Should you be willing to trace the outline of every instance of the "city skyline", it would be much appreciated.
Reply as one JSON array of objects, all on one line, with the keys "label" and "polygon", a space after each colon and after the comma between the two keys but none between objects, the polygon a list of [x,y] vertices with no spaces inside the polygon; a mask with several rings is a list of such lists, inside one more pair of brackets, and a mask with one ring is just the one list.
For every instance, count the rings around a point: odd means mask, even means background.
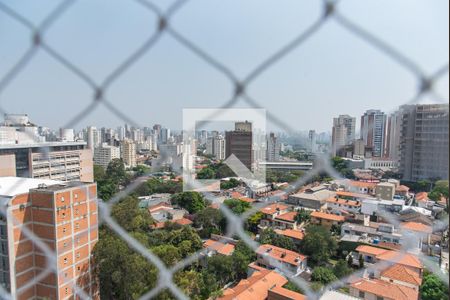
[{"label": "city skyline", "polygon": [[[385,55],[376,52],[335,24],[326,24],[299,50],[293,51],[248,87],[248,93],[273,114],[286,120],[295,128],[314,129],[318,131],[329,131],[331,118],[342,113],[357,116],[368,108],[384,110],[386,114],[412,98],[418,86],[410,74]],[[217,107],[231,98],[233,87],[227,78],[169,37],[163,36],[159,44],[122,75],[105,95],[108,100],[132,120],[142,126],[148,122],[165,124],[174,129],[181,128],[182,109],[188,107]],[[320,3],[291,3],[287,6],[268,2],[262,3],[252,1],[241,3],[238,15],[234,8],[237,2],[214,4],[206,2],[192,4],[173,18],[174,27],[183,29],[182,33],[219,61],[231,69],[238,78],[242,78],[278,49],[298,35],[299,30],[307,28],[321,11]],[[100,1],[76,2],[43,37],[46,41],[99,83],[147,37],[156,19],[138,5],[111,3],[105,5]],[[345,1],[338,6],[341,12],[377,36],[382,36],[394,47],[418,64],[427,76],[442,67],[448,59],[448,44],[442,42],[448,35],[448,2],[444,1],[427,5],[418,1],[383,2],[377,1],[360,4],[354,1]],[[81,81],[42,51],[38,51],[36,57],[2,93],[2,110],[12,113],[34,111],[34,121],[52,128],[61,127],[92,100],[93,92]],[[2,42],[0,69],[8,71],[29,43],[28,36],[20,24],[7,17],[0,19],[0,30]],[[7,1],[8,5],[37,24],[55,5],[55,1],[42,1],[37,5]],[[124,122],[101,105],[81,122],[76,128],[91,124],[113,127]],[[435,86],[439,95],[448,100],[448,87],[446,74]],[[56,115],[46,107],[59,106],[60,114]],[[275,22],[265,22],[274,16],[284,16]],[[169,87],[174,81],[180,83],[176,90]],[[270,130],[280,129],[270,122]],[[404,13],[404,5],[408,4],[408,13]],[[74,40],[66,38],[68,31]],[[254,5],[258,5],[258,14],[254,10]],[[434,99],[424,98],[425,103]],[[227,22],[233,16],[233,24]],[[26,83],[27,89],[19,88]],[[46,76],[39,76],[45,70]],[[237,107],[246,106],[240,102]]]}]

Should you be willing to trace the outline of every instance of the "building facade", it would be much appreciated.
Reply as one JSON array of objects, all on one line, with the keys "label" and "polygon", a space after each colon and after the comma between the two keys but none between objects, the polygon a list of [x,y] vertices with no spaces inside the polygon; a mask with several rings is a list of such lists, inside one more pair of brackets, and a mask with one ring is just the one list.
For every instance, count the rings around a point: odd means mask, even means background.
[{"label": "building facade", "polygon": [[[7,206],[6,218],[0,219],[0,227],[2,247],[1,254],[2,264],[0,270],[0,284],[11,294],[13,299],[77,299],[77,295],[99,300],[99,290],[98,281],[93,272],[92,252],[98,239],[98,217],[96,185],[77,182],[64,183],[56,181],[10,177],[0,178],[0,198]],[[38,278],[40,273],[49,270],[49,275]],[[26,285],[33,278],[39,279],[34,284]]]},{"label": "building facade", "polygon": [[356,118],[352,117],[348,115],[341,115],[338,117],[333,119],[332,138],[332,155],[336,156],[340,153],[341,148],[352,143],[355,138],[355,132]]},{"label": "building facade", "polygon": [[428,104],[426,105],[408,105],[400,107],[401,117],[401,130],[399,156],[400,162],[399,171],[402,175],[404,180],[417,181],[423,179],[432,179],[437,178],[444,179],[448,179],[449,147],[449,104]]},{"label": "building facade", "polygon": [[120,148],[118,147],[112,146],[105,144],[103,144],[99,147],[95,148],[94,155],[94,164],[99,165],[105,168],[106,169],[111,161],[114,159],[120,159],[121,155],[120,154]]},{"label": "building facade", "polygon": [[280,160],[281,145],[278,138],[276,137],[274,133],[270,133],[269,137],[267,139],[267,148],[266,146],[267,152],[266,157],[267,161],[274,162],[276,162]]},{"label": "building facade", "polygon": [[235,131],[227,131],[225,134],[226,147],[225,154],[227,158],[233,154],[250,170],[254,169],[253,168],[253,148],[252,150],[253,137],[251,129],[251,123],[247,122],[238,122],[235,126]]},{"label": "building facade", "polygon": [[130,168],[132,168],[136,166],[136,144],[132,141],[128,140],[124,140],[121,144],[121,156],[125,165]]},{"label": "building facade", "polygon": [[373,155],[375,157],[383,157],[385,149],[385,145],[386,127],[387,117],[384,113],[379,110],[368,110],[361,118],[361,139],[364,140],[366,146],[372,147]]}]

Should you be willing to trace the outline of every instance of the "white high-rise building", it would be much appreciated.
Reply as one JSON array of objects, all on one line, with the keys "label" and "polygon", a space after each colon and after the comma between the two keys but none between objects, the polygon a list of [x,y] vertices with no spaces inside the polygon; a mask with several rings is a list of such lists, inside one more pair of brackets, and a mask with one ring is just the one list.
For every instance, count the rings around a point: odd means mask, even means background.
[{"label": "white high-rise building", "polygon": [[100,133],[97,129],[96,127],[90,126],[87,129],[87,145],[88,149],[94,150],[96,147],[100,146],[101,142]]},{"label": "white high-rise building", "polygon": [[219,135],[219,136],[210,137],[207,139],[206,148],[206,154],[214,156],[217,159],[221,160],[225,159],[225,141],[224,137]]},{"label": "white high-rise building", "polygon": [[383,157],[384,155],[385,142],[386,132],[386,125],[387,117],[384,113],[379,110],[367,110],[361,118],[361,139],[363,139],[366,145],[373,148],[373,157]]},{"label": "white high-rise building", "polygon": [[310,130],[309,133],[308,137],[309,139],[309,149],[312,153],[316,153],[317,151],[317,135],[315,131],[316,130]]},{"label": "white high-rise building", "polygon": [[105,168],[106,169],[111,161],[114,159],[120,159],[121,155],[120,154],[120,148],[118,147],[108,145],[104,142],[103,144],[96,148],[95,147],[94,156],[94,163],[95,165],[99,165]]},{"label": "white high-rise building", "polygon": [[341,115],[338,117],[333,119],[332,138],[332,155],[335,156],[338,154],[342,147],[349,145],[354,141],[355,137],[355,132],[356,118],[352,117],[348,115]]}]

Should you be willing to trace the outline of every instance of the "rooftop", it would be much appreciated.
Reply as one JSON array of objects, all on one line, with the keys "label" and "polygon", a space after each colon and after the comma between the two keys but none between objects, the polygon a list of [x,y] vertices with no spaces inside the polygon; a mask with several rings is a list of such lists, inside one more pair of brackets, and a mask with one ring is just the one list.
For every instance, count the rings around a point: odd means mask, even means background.
[{"label": "rooftop", "polygon": [[71,146],[82,146],[87,145],[87,143],[83,141],[73,141],[71,142],[37,142],[33,143],[15,144],[0,144],[0,149],[13,149],[32,148],[43,148],[50,147]]},{"label": "rooftop", "polygon": [[350,206],[359,207],[361,206],[361,202],[352,200],[349,200],[337,198],[330,197],[332,198],[327,199],[327,203],[333,203]]},{"label": "rooftop", "polygon": [[411,300],[418,299],[418,291],[412,288],[380,280],[376,279],[363,279],[356,282],[350,286],[358,290],[374,294],[383,297],[387,299],[400,300]]},{"label": "rooftop", "polygon": [[371,246],[361,245],[356,248],[356,251],[366,253],[375,256],[378,260],[396,263],[406,266],[420,269],[424,267],[418,258],[412,254],[399,251],[383,249]]},{"label": "rooftop", "polygon": [[56,185],[60,186],[62,185],[67,186],[67,183],[59,181],[44,179],[25,178],[17,177],[0,177],[0,196],[9,197],[13,197],[20,194],[28,193],[30,189],[34,189],[39,187],[41,185],[46,185],[47,187]]},{"label": "rooftop", "polygon": [[422,281],[420,273],[418,271],[408,267],[399,264],[395,264],[381,272],[381,276],[400,281],[412,284],[419,286],[422,284]]},{"label": "rooftop", "polygon": [[405,223],[401,223],[400,226],[403,230],[413,231],[418,232],[431,234],[433,232],[433,228],[432,227],[421,223],[415,222],[403,222]]},{"label": "rooftop", "polygon": [[300,230],[286,229],[284,230],[276,229],[275,232],[280,235],[299,240],[301,240],[304,238],[305,234],[301,231]]},{"label": "rooftop", "polygon": [[257,254],[263,255],[267,255],[274,259],[278,261],[280,261],[296,266],[300,264],[305,258],[306,260],[306,256],[302,255],[299,253],[293,251],[278,247],[268,244],[264,244],[266,245],[262,245],[256,250]]},{"label": "rooftop", "polygon": [[203,245],[204,248],[207,248],[212,250],[217,251],[217,253],[228,256],[232,254],[234,252],[235,246],[232,244],[227,244],[214,240],[210,239],[206,241],[205,241]]},{"label": "rooftop", "polygon": [[285,213],[280,215],[276,217],[276,219],[291,222],[295,222],[295,219],[297,215],[297,212],[293,211],[291,212]]},{"label": "rooftop", "polygon": [[224,300],[245,300],[249,299],[256,300],[266,300],[268,296],[268,291],[272,288],[276,286],[282,286],[289,281],[281,275],[275,271],[265,270],[261,270],[253,273],[249,278],[241,280],[235,287],[226,289],[223,293],[223,296],[217,299]]},{"label": "rooftop", "polygon": [[318,211],[315,211],[311,213],[311,217],[317,218],[320,219],[324,219],[334,221],[342,222],[346,219],[342,216],[340,216],[332,214],[322,212]]},{"label": "rooftop", "polygon": [[273,214],[279,211],[281,211],[285,210],[289,208],[289,206],[282,204],[275,203],[261,209],[260,208],[260,212],[264,213],[265,214]]}]

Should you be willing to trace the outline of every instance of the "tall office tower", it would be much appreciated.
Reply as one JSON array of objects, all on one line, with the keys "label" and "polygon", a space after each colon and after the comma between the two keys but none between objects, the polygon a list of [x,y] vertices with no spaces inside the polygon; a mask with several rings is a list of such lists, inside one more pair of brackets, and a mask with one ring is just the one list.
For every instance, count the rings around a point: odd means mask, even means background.
[{"label": "tall office tower", "polygon": [[121,142],[121,156],[125,165],[130,168],[132,168],[136,166],[136,143],[130,140],[125,140]]},{"label": "tall office tower", "polygon": [[384,113],[379,110],[367,110],[361,118],[361,139],[363,139],[368,147],[373,147],[373,157],[384,157],[385,146],[386,128],[387,117]]},{"label": "tall office tower", "polygon": [[160,131],[160,142],[163,144],[167,144],[171,136],[170,131],[170,129],[166,128],[161,128]]},{"label": "tall office tower", "polygon": [[449,146],[449,104],[429,104],[421,105],[407,105],[400,107],[401,121],[399,154],[400,158],[400,164],[399,171],[402,175],[404,180],[408,180],[415,181],[423,179],[435,179],[433,178],[448,179],[449,172],[448,170]]},{"label": "tall office tower", "polygon": [[384,156],[389,158],[391,160],[395,161],[399,161],[399,150],[400,136],[401,126],[402,122],[401,121],[402,117],[399,111],[393,113],[388,117],[386,133],[385,146]]},{"label": "tall office tower", "polygon": [[[6,205],[6,218],[2,216],[0,220],[0,239],[2,246],[0,250],[0,258],[2,263],[0,267],[0,284],[12,295],[12,299],[79,299],[80,295],[92,299],[100,299],[98,281],[94,273],[93,256],[93,250],[98,240],[98,214],[96,185],[77,182],[63,183],[58,181],[38,179],[27,179],[15,177],[1,177],[0,182],[0,197]],[[42,244],[47,246],[46,250],[53,251],[52,260],[42,248]],[[47,270],[51,273],[42,278],[38,276]],[[84,291],[85,295],[79,292]],[[33,282],[35,278],[39,280]]]},{"label": "tall office tower", "polygon": [[336,156],[340,154],[342,148],[347,145],[351,144],[355,138],[355,131],[356,119],[348,115],[341,115],[337,118],[333,118],[332,139],[332,155]]},{"label": "tall office tower", "polygon": [[206,147],[206,153],[213,156],[217,159],[221,160],[225,159],[225,139],[221,135],[213,137],[209,137],[207,138]]},{"label": "tall office tower", "polygon": [[131,134],[129,125],[127,124],[125,124],[125,138],[131,138]]},{"label": "tall office tower", "polygon": [[247,122],[239,122],[235,123],[235,130],[225,132],[226,148],[225,154],[227,158],[233,154],[250,170],[254,170],[252,142],[253,144],[252,124],[246,121]]},{"label": "tall office tower", "polygon": [[106,169],[111,161],[114,159],[119,159],[120,157],[120,148],[103,143],[102,145],[96,148],[95,147],[94,156],[94,163],[95,165],[99,165],[105,168]]},{"label": "tall office tower", "polygon": [[315,131],[316,130],[310,130],[308,136],[309,145],[309,149],[312,153],[316,153],[317,151],[317,135]]},{"label": "tall office tower", "polygon": [[271,161],[271,162],[280,160],[281,145],[278,138],[276,137],[274,133],[270,133],[269,137],[267,137],[267,145],[266,150],[267,148],[267,153],[266,155],[267,161]]}]

